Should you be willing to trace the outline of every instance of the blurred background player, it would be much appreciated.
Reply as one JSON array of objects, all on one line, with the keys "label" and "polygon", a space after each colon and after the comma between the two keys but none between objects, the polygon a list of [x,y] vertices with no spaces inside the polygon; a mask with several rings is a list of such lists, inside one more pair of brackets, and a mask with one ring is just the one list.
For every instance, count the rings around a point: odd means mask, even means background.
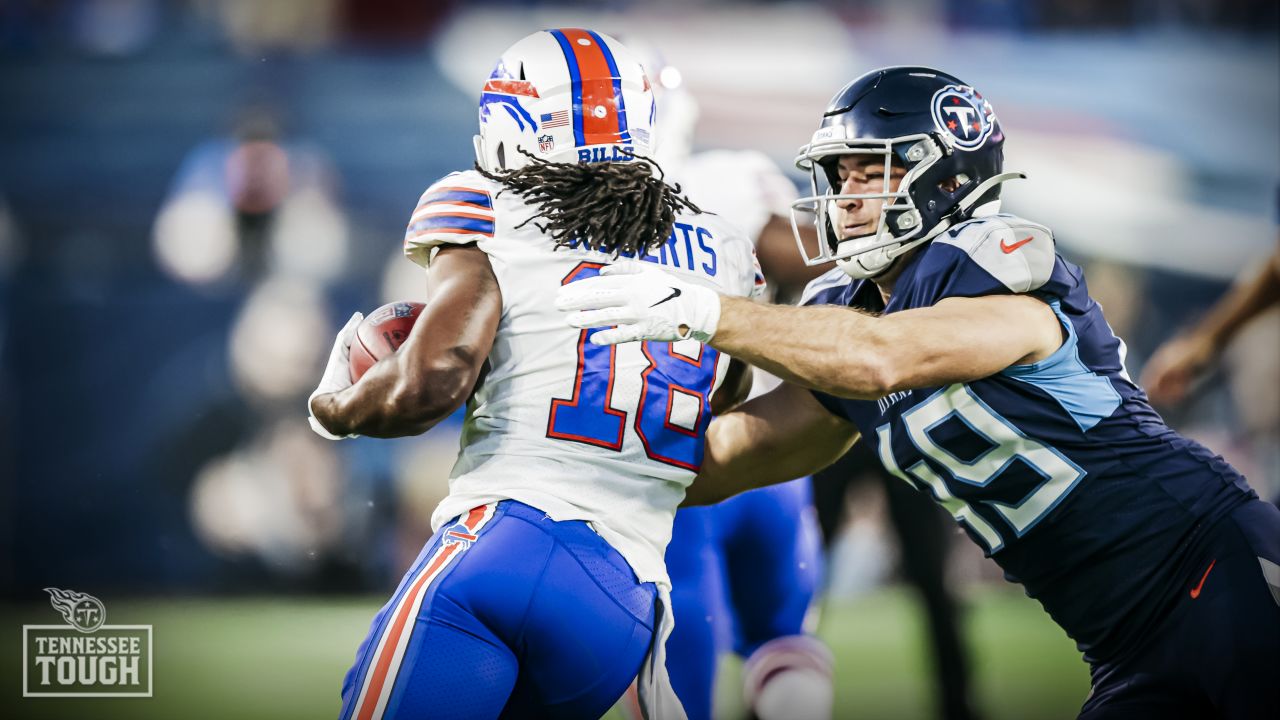
[{"label": "blurred background player", "polygon": [[1280,248],[1244,278],[1216,304],[1207,311],[1204,318],[1182,333],[1159,347],[1144,370],[1143,379],[1151,400],[1158,405],[1175,405],[1186,398],[1194,382],[1211,367],[1231,341],[1248,322],[1280,303]]},{"label": "blurred background player", "polygon": [[[156,394],[172,403],[162,424],[160,450],[147,456],[159,473],[191,485],[195,528],[201,539],[239,562],[235,574],[267,583],[273,574],[285,573],[317,589],[341,582],[363,545],[344,529],[343,510],[351,484],[343,472],[338,449],[311,434],[298,420],[297,408],[324,362],[323,343],[328,334],[324,293],[340,283],[349,257],[347,217],[341,201],[341,179],[328,154],[310,138],[298,134],[283,107],[263,101],[268,89],[260,88],[234,103],[221,131],[199,141],[181,158],[152,225],[151,248],[157,268],[176,286],[208,300],[228,302],[231,307],[219,328],[188,344],[181,367],[155,373]],[[219,364],[197,359],[220,342],[227,343]],[[207,379],[193,384],[193,371]]]},{"label": "blurred background player", "polygon": [[[1197,384],[1216,366],[1249,326],[1265,315],[1270,315],[1270,332],[1265,328],[1250,340],[1246,353],[1261,372],[1248,372],[1249,367],[1235,367],[1232,374],[1243,375],[1233,385],[1242,383],[1251,388],[1248,392],[1265,396],[1280,384],[1275,347],[1276,306],[1280,304],[1280,243],[1278,239],[1277,249],[1260,263],[1242,273],[1235,285],[1192,326],[1158,347],[1143,370],[1142,380],[1153,405],[1174,412],[1181,410]],[[1280,458],[1280,447],[1274,437],[1277,423],[1275,403],[1263,403],[1259,406],[1242,405],[1240,409],[1246,428],[1253,430],[1255,451],[1263,460]],[[1263,464],[1255,478],[1261,482],[1257,488],[1264,498],[1280,504],[1280,477],[1273,462]]]},{"label": "blurred background player", "polygon": [[[708,720],[712,717],[719,656],[732,651],[744,659],[743,696],[748,711],[762,720],[801,720],[830,717],[832,709],[832,669],[829,649],[812,634],[817,616],[810,612],[822,582],[822,547],[812,503],[809,477],[742,495],[714,506],[682,509],[677,514],[666,554],[676,626],[668,643],[667,665],[673,685],[691,720]],[[798,291],[816,273],[798,260],[788,215],[796,188],[763,153],[747,150],[715,150],[692,153],[693,134],[699,110],[696,98],[683,87],[681,75],[651,44],[631,39],[630,44],[644,60],[657,101],[656,157],[668,176],[704,211],[717,214],[753,241],[771,287],[775,277],[782,293]],[[753,396],[777,384],[776,378],[753,369],[750,389]]]},{"label": "blurred background player", "polygon": [[748,239],[713,215],[703,214],[657,177],[657,168],[631,155],[648,153],[655,102],[643,68],[620,42],[587,29],[556,29],[531,34],[504,52],[481,93],[476,170],[448,174],[423,193],[405,234],[405,255],[428,269],[428,304],[401,349],[352,384],[346,360],[360,313],[338,334],[326,373],[310,404],[317,432],[332,439],[358,434],[391,437],[422,433],[468,402],[462,446],[447,496],[433,514],[434,535],[374,623],[343,686],[343,717],[599,718],[639,675],[639,698],[647,717],[678,718],[684,715],[666,680],[663,651],[672,623],[664,556],[676,507],[699,466],[714,392],[733,371],[730,360],[696,342],[654,343],[621,352],[589,344],[591,332],[569,329],[550,303],[559,286],[591,276],[620,254],[673,268],[692,281],[743,297],[758,291],[754,254]]},{"label": "blurred background player", "polygon": [[[949,720],[965,720],[976,716],[973,708],[970,655],[960,624],[962,606],[952,586],[953,574],[950,562],[956,533],[949,517],[924,495],[886,471],[867,442],[858,441],[842,458],[812,475],[814,501],[825,550],[834,563],[838,551],[857,553],[886,553],[884,545],[855,531],[841,536],[850,520],[850,505],[871,504],[877,490],[883,494],[883,508],[897,545],[901,579],[915,589],[926,621],[925,636],[933,678],[934,703],[937,716]],[[873,570],[863,570],[864,577],[850,578],[855,584],[877,580]],[[872,561],[886,564],[890,561],[879,556]],[[850,561],[858,568],[859,560]]]},{"label": "blurred background player", "polygon": [[338,178],[329,158],[314,142],[287,134],[279,108],[265,102],[249,101],[236,112],[230,135],[206,139],[190,150],[181,163],[157,218],[152,242],[161,267],[177,280],[198,285],[233,282],[250,287],[272,276],[298,278],[314,283],[327,284],[340,274],[348,255],[346,221],[338,201]]}]

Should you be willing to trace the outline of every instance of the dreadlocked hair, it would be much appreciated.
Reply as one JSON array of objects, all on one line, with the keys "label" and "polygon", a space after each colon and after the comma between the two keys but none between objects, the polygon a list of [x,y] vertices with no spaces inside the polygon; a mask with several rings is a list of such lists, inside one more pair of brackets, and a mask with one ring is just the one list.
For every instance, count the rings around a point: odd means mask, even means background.
[{"label": "dreadlocked hair", "polygon": [[553,239],[556,247],[585,247],[617,257],[621,253],[640,255],[654,250],[666,242],[671,234],[677,212],[684,208],[696,214],[703,212],[683,194],[679,185],[671,186],[664,182],[665,175],[658,163],[622,148],[620,152],[635,159],[627,162],[574,163],[550,162],[519,148],[519,152],[531,158],[532,163],[516,170],[488,172],[477,164],[475,169],[485,177],[498,183],[537,206],[539,211],[517,227],[536,221],[533,225]]}]

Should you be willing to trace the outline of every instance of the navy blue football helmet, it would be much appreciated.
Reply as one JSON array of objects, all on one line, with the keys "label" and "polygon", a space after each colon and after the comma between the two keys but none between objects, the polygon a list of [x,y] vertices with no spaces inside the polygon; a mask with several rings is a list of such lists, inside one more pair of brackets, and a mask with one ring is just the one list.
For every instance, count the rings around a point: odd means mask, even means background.
[{"label": "navy blue football helmet", "polygon": [[[970,217],[976,207],[998,201],[1001,183],[1025,175],[1003,172],[1003,133],[990,104],[975,89],[949,74],[925,67],[891,67],[868,72],[845,86],[830,102],[820,126],[796,158],[797,166],[811,174],[812,193],[792,204],[792,225],[797,229],[801,216],[812,215],[821,239],[817,256],[810,256],[796,231],[802,255],[810,266],[835,260],[853,278],[875,277],[886,271],[896,258]],[[882,155],[885,169],[882,193],[840,194],[839,157],[851,154]],[[885,199],[876,231],[854,238],[840,238],[832,216],[838,199]],[[901,167],[907,171],[895,192],[890,189],[890,168]]]}]

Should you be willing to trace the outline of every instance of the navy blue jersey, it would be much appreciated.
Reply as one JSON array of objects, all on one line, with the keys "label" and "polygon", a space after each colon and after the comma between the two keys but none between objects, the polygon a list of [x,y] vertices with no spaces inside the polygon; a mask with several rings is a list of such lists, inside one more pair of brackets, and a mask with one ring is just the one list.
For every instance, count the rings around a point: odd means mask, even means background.
[{"label": "navy blue jersey", "polygon": [[803,304],[838,304],[883,314],[933,305],[946,298],[1029,293],[1049,304],[1062,324],[1065,341],[1052,356],[1031,365],[1015,365],[982,380],[894,393],[877,401],[852,400],[814,393],[828,410],[855,423],[889,471],[919,488],[929,490],[1015,582],[1019,582],[1076,641],[1089,660],[1119,653],[1160,615],[1162,592],[1174,581],[1189,549],[1210,525],[1254,495],[1242,477],[1220,457],[1167,427],[1123,368],[1124,349],[1088,292],[1081,269],[1057,256],[1049,229],[1007,214],[963,222],[909,258],[886,307],[873,281],[854,282],[837,269],[811,282]]}]

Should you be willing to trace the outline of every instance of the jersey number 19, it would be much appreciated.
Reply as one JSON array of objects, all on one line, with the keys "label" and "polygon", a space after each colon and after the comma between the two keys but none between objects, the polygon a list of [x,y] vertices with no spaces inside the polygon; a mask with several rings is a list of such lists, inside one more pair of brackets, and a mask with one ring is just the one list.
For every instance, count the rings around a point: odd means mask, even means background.
[{"label": "jersey number 19", "polygon": [[[998,479],[1014,460],[1021,460],[1044,480],[1018,503],[1009,504],[990,499],[979,501],[991,508],[1011,527],[1016,537],[1021,537],[1058,505],[1085,475],[1085,471],[1056,450],[1026,435],[984,403],[965,384],[953,384],[903,414],[902,421],[912,446],[921,454],[941,466],[949,477],[941,477],[931,465],[921,460],[903,469],[893,451],[891,425],[887,423],[877,428],[880,459],[890,473],[910,483],[912,477],[930,489],[936,498],[957,520],[971,529],[992,554],[1003,548],[1005,541],[1000,532],[952,489],[955,484],[984,489]],[[954,416],[987,442],[988,450],[967,461],[937,443],[930,431]]]}]

